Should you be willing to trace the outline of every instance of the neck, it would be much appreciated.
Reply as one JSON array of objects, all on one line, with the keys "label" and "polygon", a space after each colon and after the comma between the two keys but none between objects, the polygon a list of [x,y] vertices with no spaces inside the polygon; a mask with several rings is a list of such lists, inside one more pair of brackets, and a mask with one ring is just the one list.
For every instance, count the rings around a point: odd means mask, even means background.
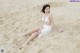
[{"label": "neck", "polygon": [[51,13],[45,13],[45,15],[49,15]]},{"label": "neck", "polygon": [[43,15],[47,15],[46,16],[50,14],[51,13],[46,13]]},{"label": "neck", "polygon": [[45,14],[50,14],[46,12],[45,12]]}]

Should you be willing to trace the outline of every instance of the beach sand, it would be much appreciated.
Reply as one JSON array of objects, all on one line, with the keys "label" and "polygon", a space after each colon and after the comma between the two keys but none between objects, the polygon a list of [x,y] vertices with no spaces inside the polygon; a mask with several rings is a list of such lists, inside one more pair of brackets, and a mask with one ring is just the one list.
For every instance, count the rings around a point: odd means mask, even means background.
[{"label": "beach sand", "polygon": [[[80,53],[80,2],[71,2],[68,0],[7,0],[3,1],[5,0],[0,0],[0,52],[2,48],[4,51],[4,53]],[[19,49],[20,47],[29,36],[24,36],[26,33],[36,28],[39,28],[41,25],[41,12],[42,6],[45,4],[50,4],[51,6],[51,12],[53,16],[54,23],[54,27],[56,27],[59,29],[63,29],[65,31],[61,32],[58,31],[54,28],[53,28],[52,32],[48,34],[43,36],[44,37],[37,39],[39,38],[37,38],[32,41],[31,41],[29,45],[25,44],[25,48],[24,46],[21,50]]]}]

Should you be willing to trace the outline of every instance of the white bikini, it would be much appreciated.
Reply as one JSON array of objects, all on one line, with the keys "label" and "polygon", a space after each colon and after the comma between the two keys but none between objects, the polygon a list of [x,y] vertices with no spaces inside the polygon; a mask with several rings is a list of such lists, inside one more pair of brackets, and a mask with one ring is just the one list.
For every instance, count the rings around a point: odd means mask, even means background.
[{"label": "white bikini", "polygon": [[49,25],[45,23],[50,21],[49,18],[50,17],[42,17],[42,21],[44,22],[42,29],[39,35],[38,34],[38,38],[42,37],[42,36],[51,32],[52,26],[53,25]]}]

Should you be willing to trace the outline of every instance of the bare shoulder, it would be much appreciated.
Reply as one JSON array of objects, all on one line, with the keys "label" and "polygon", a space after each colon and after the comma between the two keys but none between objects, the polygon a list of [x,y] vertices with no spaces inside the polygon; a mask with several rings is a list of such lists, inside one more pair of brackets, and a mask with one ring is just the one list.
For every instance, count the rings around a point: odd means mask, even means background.
[{"label": "bare shoulder", "polygon": [[50,20],[51,19],[53,19],[53,17],[51,13],[49,15]]},{"label": "bare shoulder", "polygon": [[51,13],[50,12],[49,17],[53,17]]}]

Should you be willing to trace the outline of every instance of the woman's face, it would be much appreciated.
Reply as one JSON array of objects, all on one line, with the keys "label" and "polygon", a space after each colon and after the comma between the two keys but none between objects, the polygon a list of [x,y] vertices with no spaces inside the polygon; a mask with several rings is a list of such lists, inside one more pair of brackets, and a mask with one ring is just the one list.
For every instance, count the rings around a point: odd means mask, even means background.
[{"label": "woman's face", "polygon": [[45,13],[50,13],[50,7],[46,7],[45,9]]}]

